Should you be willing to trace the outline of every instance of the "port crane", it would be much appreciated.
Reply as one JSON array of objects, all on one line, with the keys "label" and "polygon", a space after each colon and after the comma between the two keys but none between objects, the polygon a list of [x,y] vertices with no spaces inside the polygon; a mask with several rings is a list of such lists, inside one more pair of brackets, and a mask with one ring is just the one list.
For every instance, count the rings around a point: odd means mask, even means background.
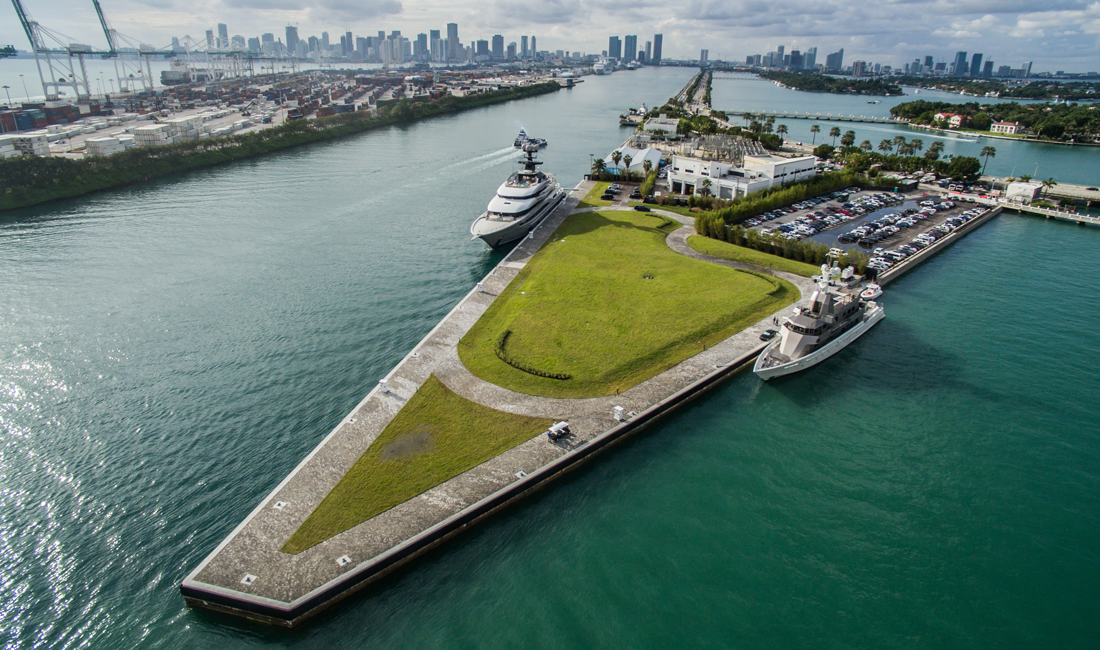
[{"label": "port crane", "polygon": [[91,94],[83,56],[93,54],[92,46],[76,43],[69,37],[46,28],[29,16],[22,4],[21,0],[12,0],[17,14],[33,50],[44,93],[48,100],[57,100],[62,93],[62,89],[71,89],[78,100],[88,100]]},{"label": "port crane", "polygon": [[[150,56],[156,52],[155,48],[142,44],[137,44],[110,26],[101,7],[99,0],[92,0],[95,9],[108,43],[108,56],[114,59],[120,92],[152,91],[154,87]],[[137,54],[132,58],[121,49],[124,45]]]}]

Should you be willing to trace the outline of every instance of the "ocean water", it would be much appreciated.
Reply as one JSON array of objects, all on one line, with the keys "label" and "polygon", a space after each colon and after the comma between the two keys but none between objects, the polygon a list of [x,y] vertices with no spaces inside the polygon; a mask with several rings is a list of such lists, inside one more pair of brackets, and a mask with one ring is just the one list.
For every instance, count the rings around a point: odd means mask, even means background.
[{"label": "ocean water", "polygon": [[1100,303],[1100,231],[1005,213],[887,289],[885,320],[853,346],[808,373],[766,384],[745,373],[565,480],[298,630],[274,629],[184,607],[177,585],[499,258],[468,238],[468,227],[517,158],[510,145],[519,128],[550,140],[545,167],[572,186],[597,156],[622,142],[616,115],[642,101],[652,106],[678,91],[693,70],[672,68],[590,78],[571,91],[274,155],[0,216],[0,642],[10,648],[657,647],[1097,647],[1100,600],[1100,420],[1094,411],[1100,348],[1091,332],[1091,306]]}]

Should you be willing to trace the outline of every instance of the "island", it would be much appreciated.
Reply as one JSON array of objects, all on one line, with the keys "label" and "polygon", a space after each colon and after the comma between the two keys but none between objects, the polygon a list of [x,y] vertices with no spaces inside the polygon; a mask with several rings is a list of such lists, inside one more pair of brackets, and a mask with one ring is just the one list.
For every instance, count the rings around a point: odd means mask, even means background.
[{"label": "island", "polygon": [[891,115],[908,121],[912,125],[917,125],[1019,139],[1032,139],[1058,143],[1097,143],[1100,139],[1100,112],[1094,104],[1060,103],[1037,103],[1021,104],[1017,102],[993,103],[970,102],[956,103],[919,100],[900,104],[891,108]]},{"label": "island", "polygon": [[784,86],[801,91],[838,94],[889,96],[899,96],[905,94],[901,86],[891,81],[885,81],[881,79],[854,79],[808,72],[792,72],[773,70],[768,70],[757,73],[761,78],[776,82]]}]

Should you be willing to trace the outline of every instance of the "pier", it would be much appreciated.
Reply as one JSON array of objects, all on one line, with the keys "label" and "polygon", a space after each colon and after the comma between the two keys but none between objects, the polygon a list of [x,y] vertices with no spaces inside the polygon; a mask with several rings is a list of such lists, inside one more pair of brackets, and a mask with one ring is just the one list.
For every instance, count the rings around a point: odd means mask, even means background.
[{"label": "pier", "polygon": [[728,116],[755,116],[772,117],[778,119],[799,119],[842,122],[859,122],[893,124],[909,124],[905,120],[889,117],[863,116],[792,112],[747,112],[727,111]]},{"label": "pier", "polygon": [[[186,578],[180,588],[188,604],[287,627],[295,626],[358,590],[387,575],[507,505],[527,495],[709,389],[750,362],[765,345],[758,336],[772,325],[772,314],[674,366],[614,396],[573,399],[537,397],[504,389],[472,375],[458,359],[457,343],[550,238],[594,184],[587,182],[580,184],[554,213],[508,254],[335,428]],[[295,555],[279,550],[428,378],[433,376],[461,397],[500,411],[569,421],[572,436],[566,441],[550,441],[541,434]],[[694,231],[691,218],[656,209],[652,211],[682,224],[665,238],[669,248],[683,255],[738,269],[747,265],[708,257],[689,248],[684,241]],[[774,272],[797,287],[805,299],[813,290],[808,278]],[[623,205],[589,210],[633,210]]]}]

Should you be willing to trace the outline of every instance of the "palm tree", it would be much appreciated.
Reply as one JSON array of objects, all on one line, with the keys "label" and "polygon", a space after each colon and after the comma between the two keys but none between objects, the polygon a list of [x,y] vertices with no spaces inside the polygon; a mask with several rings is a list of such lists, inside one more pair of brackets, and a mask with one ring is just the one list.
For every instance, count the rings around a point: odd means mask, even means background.
[{"label": "palm tree", "polygon": [[593,174],[599,174],[606,170],[606,166],[604,160],[601,158],[595,158],[592,164],[591,170]]},{"label": "palm tree", "polygon": [[776,133],[782,137],[788,133],[788,127],[784,124],[779,124],[776,128]]},{"label": "palm tree", "polygon": [[711,180],[709,179],[705,179],[701,182],[701,186],[703,189],[702,194],[706,195],[710,195],[710,188],[712,184]]},{"label": "palm tree", "polygon": [[907,142],[904,136],[898,135],[893,140],[895,147],[899,147]]},{"label": "palm tree", "polygon": [[816,142],[816,136],[820,131],[821,129],[819,125],[815,124],[812,125],[810,130],[813,135],[812,147]]},{"label": "palm tree", "polygon": [[909,142],[910,144],[914,152],[914,153],[923,150],[923,141],[919,138],[915,138]]},{"label": "palm tree", "polygon": [[647,177],[652,169],[652,164],[651,160],[647,159],[643,161],[643,168],[644,172]]},{"label": "palm tree", "polygon": [[628,171],[631,165],[632,159],[630,155],[625,155],[621,158],[625,162],[624,167]]},{"label": "palm tree", "polygon": [[856,135],[854,131],[850,130],[845,132],[841,139],[842,146],[846,147],[850,147],[855,143]]},{"label": "palm tree", "polygon": [[769,134],[773,132],[774,128],[773,126],[774,120],[771,118],[768,119],[770,120],[766,122],[764,126],[764,131]]},{"label": "palm tree", "polygon": [[992,146],[986,146],[981,149],[980,157],[985,158],[985,163],[983,164],[982,173],[983,177],[985,174],[985,169],[987,165],[990,158],[995,158],[996,154],[996,149]]},{"label": "palm tree", "polygon": [[938,141],[931,144],[924,156],[929,160],[934,161],[938,159],[944,147],[943,143]]},{"label": "palm tree", "polygon": [[1049,195],[1049,190],[1058,184],[1057,183],[1052,176],[1049,180],[1042,181],[1044,195]]},{"label": "palm tree", "polygon": [[833,145],[835,146],[836,137],[840,137],[841,131],[839,127],[832,127],[828,135],[833,139]]},{"label": "palm tree", "polygon": [[611,158],[617,169],[619,166],[619,164],[622,159],[622,154],[620,150],[616,150],[611,154]]},{"label": "palm tree", "polygon": [[873,150],[873,144],[868,140],[864,140],[860,145],[861,150],[869,152]]},{"label": "palm tree", "polygon": [[893,151],[893,145],[891,140],[887,139],[884,139],[879,142],[878,149],[884,154],[886,154]]}]

